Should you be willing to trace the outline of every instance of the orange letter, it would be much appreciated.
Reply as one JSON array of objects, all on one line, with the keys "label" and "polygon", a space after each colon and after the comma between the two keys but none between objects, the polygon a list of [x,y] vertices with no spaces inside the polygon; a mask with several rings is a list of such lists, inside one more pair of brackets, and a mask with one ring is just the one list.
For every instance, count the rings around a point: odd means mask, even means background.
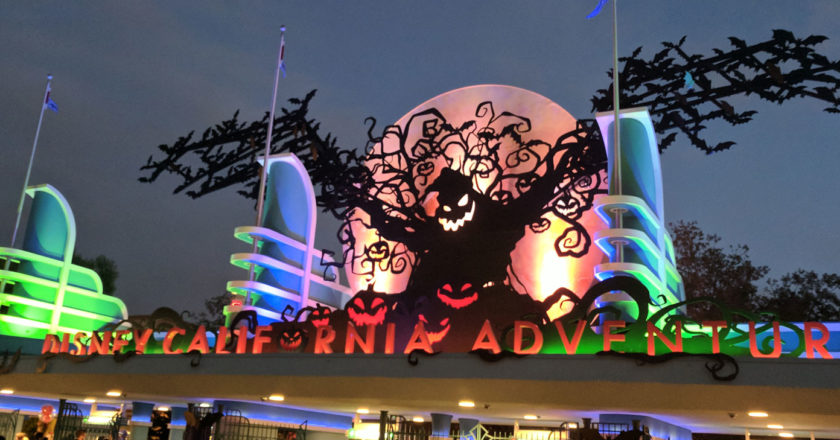
[{"label": "orange letter", "polygon": [[206,329],[204,325],[200,325],[197,329],[191,342],[187,350],[189,352],[196,350],[200,352],[201,354],[205,354],[209,352],[209,347],[208,342],[206,336]]},{"label": "orange letter", "polygon": [[773,328],[773,336],[774,340],[773,349],[769,354],[764,354],[760,352],[757,346],[757,340],[756,335],[755,322],[751,321],[749,323],[749,342],[751,355],[756,358],[776,358],[780,357],[782,350],[782,343],[780,333],[779,323],[774,321],[772,324]]},{"label": "orange letter", "polygon": [[613,341],[618,342],[624,342],[626,337],[622,334],[612,334],[611,331],[614,328],[624,328],[626,324],[624,321],[605,321],[603,325],[603,351],[611,351],[611,344]]},{"label": "orange letter", "polygon": [[70,337],[69,333],[64,333],[63,332],[61,341],[60,352],[65,353],[69,351],[69,337]]},{"label": "orange letter", "polygon": [[385,353],[386,354],[394,354],[395,332],[395,323],[388,323],[386,327]]},{"label": "orange letter", "polygon": [[576,351],[587,323],[584,319],[578,321],[575,332],[571,341],[570,342],[564,328],[559,320],[555,320],[554,323],[556,327],[562,343],[567,354],[576,354]]},{"label": "orange letter", "polygon": [[247,345],[248,339],[248,331],[246,326],[240,326],[239,328],[234,330],[237,337],[237,342],[235,350],[236,354],[242,354],[246,352]]},{"label": "orange letter", "polygon": [[375,326],[371,325],[366,325],[366,336],[363,341],[359,335],[354,325],[348,321],[345,342],[345,348],[344,350],[345,354],[349,354],[354,353],[356,342],[365,354],[373,354],[375,338]]},{"label": "orange letter", "polygon": [[181,348],[172,351],[171,346],[176,335],[185,335],[187,330],[178,327],[174,327],[168,331],[163,342],[162,346],[164,354],[178,354],[184,352]]},{"label": "orange letter", "polygon": [[489,320],[485,320],[477,338],[476,339],[472,348],[473,351],[482,349],[491,351],[492,353],[497,354],[501,352],[501,349],[497,340],[493,332],[493,330]]},{"label": "orange letter", "polygon": [[253,354],[259,354],[263,352],[263,345],[271,342],[271,337],[263,335],[263,333],[271,332],[271,326],[259,326],[256,330],[253,340],[253,344],[252,351]]},{"label": "orange letter", "polygon": [[410,338],[404,350],[404,354],[408,354],[417,349],[421,349],[430,354],[434,352],[423,324],[422,321],[418,321]]},{"label": "orange letter", "polygon": [[316,337],[314,345],[314,354],[328,354],[333,352],[333,351],[330,345],[335,338],[336,334],[331,325],[318,326],[316,332]]},{"label": "orange letter", "polygon": [[138,329],[134,329],[133,333],[135,345],[135,351],[140,354],[144,353],[148,342],[153,332],[152,329],[144,328],[142,334],[138,333]]},{"label": "orange letter", "polygon": [[683,342],[681,330],[682,326],[682,322],[677,322],[675,328],[675,342],[672,342],[666,338],[663,332],[655,326],[653,322],[647,321],[647,331],[648,335],[647,344],[647,354],[650,356],[656,356],[655,343],[655,339],[657,336],[671,352],[683,352]]},{"label": "orange letter", "polygon": [[89,343],[88,352],[89,354],[93,354],[95,350],[99,355],[106,355],[111,353],[110,347],[111,337],[111,332],[103,332],[101,341],[96,331],[92,333],[91,338]]},{"label": "orange letter", "polygon": [[712,352],[716,354],[716,353],[720,353],[719,332],[719,328],[727,328],[727,325],[725,321],[702,321],[701,325],[705,327],[712,327]]},{"label": "orange letter", "polygon": [[[817,322],[804,322],[805,349],[806,357],[810,359],[814,359],[814,351],[818,351],[823,359],[834,359],[824,346],[828,341],[830,336],[830,332],[824,324]],[[813,338],[812,330],[816,330],[819,330],[820,334],[819,339],[815,340]]]},{"label": "orange letter", "polygon": [[[514,353],[519,354],[538,354],[543,344],[543,336],[538,326],[532,322],[526,321],[515,321],[514,334]],[[522,346],[523,331],[525,328],[529,329],[534,335],[534,342],[531,347],[527,349],[523,349]]]},{"label": "orange letter", "polygon": [[220,327],[216,338],[215,347],[215,354],[230,354],[230,352],[224,349],[226,344],[229,331],[227,327]]},{"label": "orange letter", "polygon": [[42,347],[42,354],[49,352],[52,353],[59,353],[60,347],[60,343],[56,335],[49,334],[45,336],[44,343]]},{"label": "orange letter", "polygon": [[127,330],[118,330],[112,344],[112,351],[115,353],[119,353],[122,347],[126,346],[130,342],[126,340],[122,337],[132,332]]}]

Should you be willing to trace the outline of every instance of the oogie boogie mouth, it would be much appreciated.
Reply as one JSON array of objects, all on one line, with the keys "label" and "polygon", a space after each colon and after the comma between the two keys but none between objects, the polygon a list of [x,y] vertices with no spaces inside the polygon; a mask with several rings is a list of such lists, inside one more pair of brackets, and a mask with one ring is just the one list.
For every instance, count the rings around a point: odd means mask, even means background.
[{"label": "oogie boogie mouth", "polygon": [[[447,218],[442,215],[438,218],[438,222],[442,225],[445,231],[456,231],[462,227],[467,222],[472,221],[475,211],[475,202],[469,200],[469,194],[464,194],[462,198],[458,201],[457,205],[462,208],[469,203],[471,208],[463,213],[465,214],[462,217],[454,219]],[[452,208],[447,205],[442,205],[442,210],[446,213],[452,213]]]}]

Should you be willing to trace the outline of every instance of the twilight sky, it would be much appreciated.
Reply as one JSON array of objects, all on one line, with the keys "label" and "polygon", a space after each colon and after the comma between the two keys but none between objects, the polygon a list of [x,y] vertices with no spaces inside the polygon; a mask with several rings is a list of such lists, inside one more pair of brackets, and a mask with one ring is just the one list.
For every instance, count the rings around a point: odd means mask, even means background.
[{"label": "twilight sky", "polygon": [[[247,251],[247,246],[232,237],[234,227],[254,222],[253,204],[229,190],[195,200],[171,193],[176,181],[165,178],[151,185],[138,183],[139,169],[157,146],[230,117],[239,108],[242,120],[257,119],[268,109],[281,24],[287,25],[287,78],[280,81],[279,102],[319,89],[310,113],[347,148],[364,145],[367,115],[377,117],[382,128],[424,101],[445,91],[473,84],[498,83],[530,89],[551,99],[579,118],[591,117],[589,97],[610,83],[605,73],[611,64],[611,17],[609,9],[591,21],[585,19],[598,0],[411,2],[396,1],[106,2],[0,2],[0,244],[8,246],[48,72],[54,74],[53,97],[61,113],[46,113],[30,184],[51,183],[65,195],[75,213],[78,231],[77,250],[88,257],[103,253],[116,261],[120,271],[116,295],[125,301],[131,314],[144,314],[163,304],[178,309],[199,309],[203,299],[223,292],[226,281],[248,276],[228,263],[230,253]],[[840,116],[824,113],[819,102],[799,100],[778,106],[750,98],[736,98],[736,108],[759,110],[753,122],[743,126],[710,125],[709,139],[737,141],[733,150],[706,157],[681,137],[662,156],[667,221],[697,220],[704,230],[721,235],[726,243],[749,245],[753,262],[770,265],[773,278],[801,267],[824,272],[840,272],[840,184],[835,172],[840,166]],[[619,0],[619,45],[622,56],[642,45],[649,54],[687,34],[687,51],[709,53],[712,47],[728,49],[728,35],[753,43],[768,39],[775,28],[789,29],[800,37],[818,33],[831,38],[817,49],[833,60],[840,59],[840,1],[806,0],[801,2],[710,0]],[[335,249],[334,223],[323,220],[317,238],[321,246]]]}]

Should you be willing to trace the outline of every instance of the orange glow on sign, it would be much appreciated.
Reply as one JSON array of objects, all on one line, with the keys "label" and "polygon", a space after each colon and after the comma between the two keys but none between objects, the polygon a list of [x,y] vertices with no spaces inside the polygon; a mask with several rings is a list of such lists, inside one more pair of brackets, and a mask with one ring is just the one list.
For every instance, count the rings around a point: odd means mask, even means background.
[{"label": "orange glow on sign", "polygon": [[[372,151],[380,152],[366,164],[383,181],[393,169],[405,170],[406,164],[396,159],[378,158],[399,148],[400,136],[406,136],[405,145],[415,145],[419,134],[409,130],[409,123],[415,114],[434,108],[454,127],[477,119],[476,110],[481,103],[492,99],[497,111],[505,111],[529,116],[530,128],[519,134],[524,141],[554,139],[575,129],[577,120],[563,108],[541,95],[514,87],[495,85],[481,85],[459,89],[442,94],[413,109],[395,123],[400,129],[388,129]],[[515,291],[541,301],[562,287],[580,297],[595,281],[595,267],[608,259],[594,246],[582,257],[559,257],[556,248],[558,239],[570,224],[551,212],[540,218],[542,231],[536,234],[530,227],[511,253],[511,262],[508,268],[508,282]],[[354,238],[345,269],[352,291],[360,291],[372,286],[375,291],[393,294],[403,292],[408,284],[417,256],[402,244],[385,240],[373,229],[369,229],[370,216],[358,208],[348,227]],[[392,188],[376,195],[385,204],[395,203],[398,196],[411,198],[404,202],[431,217],[439,204],[433,193],[426,194],[426,188],[439,176],[442,169],[469,165],[473,153],[484,147],[476,136],[466,136],[463,155],[455,155],[452,164],[442,155],[423,163],[430,169],[426,179],[414,182],[417,193]],[[591,208],[577,220],[590,236],[607,227]],[[473,176],[473,188],[484,195],[497,176],[494,172],[478,173]],[[376,260],[386,254],[378,249],[388,244],[388,257],[399,255],[404,266],[398,271],[391,271],[384,260]],[[549,318],[554,319],[569,312],[574,304],[561,299],[547,311]],[[502,142],[495,146],[501,158],[515,153],[517,146],[514,142]],[[575,236],[562,241],[562,245],[571,248],[584,245]],[[502,188],[515,195],[519,191],[512,180],[502,182]],[[532,166],[526,158],[516,168]],[[600,180],[601,189],[607,190],[606,177]],[[572,199],[567,202],[571,205],[586,202]]]}]

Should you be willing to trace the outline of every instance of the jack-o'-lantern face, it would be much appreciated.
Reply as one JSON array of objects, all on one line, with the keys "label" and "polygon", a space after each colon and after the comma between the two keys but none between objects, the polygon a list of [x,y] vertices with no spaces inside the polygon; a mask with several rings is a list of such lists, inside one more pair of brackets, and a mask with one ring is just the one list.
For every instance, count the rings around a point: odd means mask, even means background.
[{"label": "jack-o'-lantern face", "polygon": [[446,305],[455,309],[460,309],[468,306],[477,301],[479,296],[478,289],[468,282],[462,284],[457,287],[453,287],[453,284],[447,283],[437,289],[437,297]]},{"label": "jack-o'-lantern face", "polygon": [[438,206],[434,213],[435,218],[445,231],[456,232],[474,219],[476,208],[476,198],[478,194],[473,190],[470,178],[450,169],[444,169],[438,178],[428,189],[428,194],[437,193],[436,197]]},{"label": "jack-o'-lantern face", "polygon": [[450,328],[450,321],[449,317],[445,317],[437,322],[430,322],[422,313],[418,315],[418,320],[423,323],[427,335],[431,344],[439,342],[445,338]]},{"label": "jack-o'-lantern face", "polygon": [[282,349],[288,351],[292,351],[299,350],[303,345],[305,337],[305,332],[301,329],[297,327],[291,327],[285,329],[280,332],[279,340],[279,344]]},{"label": "jack-o'-lantern face", "polygon": [[331,313],[331,309],[321,305],[317,305],[319,306],[312,310],[308,316],[308,320],[316,327],[324,326],[329,324]]},{"label": "jack-o'-lantern face", "polygon": [[388,244],[384,241],[380,240],[372,244],[366,248],[365,253],[368,259],[372,261],[379,261],[386,260],[389,256],[390,252]]},{"label": "jack-o'-lantern face", "polygon": [[371,289],[369,289],[358,293],[349,301],[345,307],[349,317],[357,326],[370,325],[378,325],[384,322],[388,307],[385,298]]}]

